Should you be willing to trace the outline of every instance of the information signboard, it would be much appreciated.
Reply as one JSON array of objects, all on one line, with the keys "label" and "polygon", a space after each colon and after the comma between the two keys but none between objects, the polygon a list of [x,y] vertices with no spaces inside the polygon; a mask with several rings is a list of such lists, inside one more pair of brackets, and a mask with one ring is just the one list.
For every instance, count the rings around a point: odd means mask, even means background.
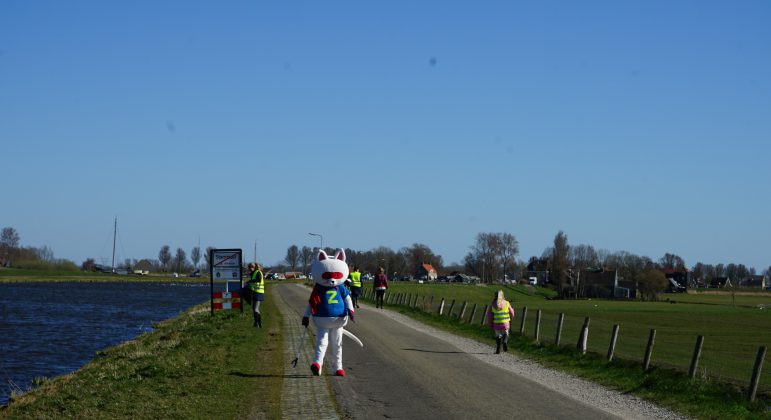
[{"label": "information signboard", "polygon": [[[237,283],[237,291],[240,291],[243,286],[242,275],[242,249],[211,249],[209,257],[210,264],[211,294],[212,314],[215,308],[215,300],[214,283],[224,284],[224,293],[229,297],[230,283]],[[219,309],[228,309],[226,305],[217,305]],[[242,305],[234,306],[229,309],[234,309],[238,307],[243,311]],[[222,295],[218,293],[218,303],[221,302]]]}]

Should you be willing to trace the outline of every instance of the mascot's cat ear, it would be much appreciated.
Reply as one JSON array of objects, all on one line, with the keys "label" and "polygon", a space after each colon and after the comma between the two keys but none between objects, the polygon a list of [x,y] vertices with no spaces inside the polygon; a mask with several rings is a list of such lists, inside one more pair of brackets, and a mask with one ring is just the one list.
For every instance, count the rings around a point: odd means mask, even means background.
[{"label": "mascot's cat ear", "polygon": [[318,259],[319,261],[326,260],[328,257],[325,251],[324,250],[320,250],[319,252]]},{"label": "mascot's cat ear", "polygon": [[335,258],[339,260],[345,261],[346,260],[346,256],[344,250],[345,249],[339,249],[337,253]]}]

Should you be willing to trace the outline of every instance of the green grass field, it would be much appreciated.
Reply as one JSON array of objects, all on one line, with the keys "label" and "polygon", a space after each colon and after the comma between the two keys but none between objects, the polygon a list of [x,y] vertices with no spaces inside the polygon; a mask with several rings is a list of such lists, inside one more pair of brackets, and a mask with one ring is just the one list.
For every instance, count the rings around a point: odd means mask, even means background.
[{"label": "green grass field", "polygon": [[[771,342],[771,293],[760,292],[753,295],[669,294],[662,296],[670,301],[656,302],[596,300],[550,300],[554,293],[546,289],[516,285],[503,287],[506,296],[517,309],[517,317],[512,324],[512,331],[519,333],[524,306],[528,310],[525,327],[525,335],[534,339],[536,311],[542,310],[539,339],[543,343],[555,343],[558,314],[565,313],[565,318],[560,345],[575,346],[585,317],[590,317],[588,350],[603,355],[607,353],[613,324],[620,325],[615,357],[633,361],[642,361],[650,330],[656,329],[656,337],[651,364],[688,371],[697,335],[705,336],[698,372],[698,377],[720,379],[742,386],[748,386],[759,346],[768,346]],[[488,304],[498,287],[454,284],[420,284],[404,282],[392,282],[389,290],[390,294],[404,293],[418,297],[417,302],[425,311],[436,311],[442,298],[445,298],[445,312],[454,299],[453,315],[458,316],[464,301],[468,302],[464,319],[467,323],[474,303],[478,308],[472,323],[479,324],[484,306]],[[767,360],[761,377],[759,390],[771,394],[771,362]]]}]

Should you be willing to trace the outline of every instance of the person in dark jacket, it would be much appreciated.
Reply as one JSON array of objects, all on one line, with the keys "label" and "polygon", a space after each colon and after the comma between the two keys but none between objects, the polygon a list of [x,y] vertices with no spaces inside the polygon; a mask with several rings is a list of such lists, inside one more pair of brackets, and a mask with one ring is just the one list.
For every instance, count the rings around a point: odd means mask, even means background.
[{"label": "person in dark jacket", "polygon": [[376,296],[376,308],[383,308],[384,296],[385,292],[388,287],[388,281],[385,272],[384,268],[380,267],[379,272],[375,278],[373,285]]}]

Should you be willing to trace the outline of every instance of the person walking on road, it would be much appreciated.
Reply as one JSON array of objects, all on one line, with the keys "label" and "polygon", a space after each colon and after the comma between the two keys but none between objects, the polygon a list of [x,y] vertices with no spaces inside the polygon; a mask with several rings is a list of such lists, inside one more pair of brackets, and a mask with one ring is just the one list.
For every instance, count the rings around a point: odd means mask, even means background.
[{"label": "person walking on road", "polygon": [[384,268],[380,267],[379,272],[375,278],[373,286],[376,294],[376,307],[383,309],[384,295],[388,287],[388,281],[385,272]]},{"label": "person walking on road", "polygon": [[250,291],[253,310],[254,321],[253,326],[258,328],[262,328],[260,305],[263,300],[264,302],[265,294],[265,284],[261,266],[255,262],[251,262],[248,266],[250,273],[250,279],[248,282],[248,286]]},{"label": "person walking on road", "polygon": [[354,265],[351,266],[351,271],[349,275],[351,282],[350,286],[351,296],[353,302],[354,308],[359,308],[358,299],[361,293],[362,286],[361,279],[361,274],[358,268]]},{"label": "person walking on road", "polygon": [[495,294],[487,313],[487,324],[489,328],[493,329],[496,335],[496,354],[500,354],[501,346],[503,346],[504,352],[508,352],[508,344],[510,325],[511,319],[515,317],[515,312],[513,306],[505,299],[503,290],[498,290]]}]

